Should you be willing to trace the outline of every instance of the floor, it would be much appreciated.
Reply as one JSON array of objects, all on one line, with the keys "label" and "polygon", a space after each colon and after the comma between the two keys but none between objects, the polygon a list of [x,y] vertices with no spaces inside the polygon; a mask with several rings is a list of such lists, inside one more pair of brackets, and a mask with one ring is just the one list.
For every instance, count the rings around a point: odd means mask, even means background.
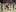
[{"label": "floor", "polygon": [[[3,4],[3,8],[2,6],[3,10],[2,12],[10,12],[16,12],[16,8],[15,10],[16,6],[16,4],[14,2],[12,5],[11,3],[11,8],[10,7],[10,2],[8,7],[9,7],[9,10],[7,10],[7,8],[5,6],[8,5],[8,2],[7,4],[6,2],[4,6],[4,2]],[[0,12],[1,12],[1,5],[0,7]],[[13,8],[13,4],[14,4],[14,11]],[[10,10],[10,9],[12,10],[10,11]],[[6,11],[5,9],[6,8]]]}]

